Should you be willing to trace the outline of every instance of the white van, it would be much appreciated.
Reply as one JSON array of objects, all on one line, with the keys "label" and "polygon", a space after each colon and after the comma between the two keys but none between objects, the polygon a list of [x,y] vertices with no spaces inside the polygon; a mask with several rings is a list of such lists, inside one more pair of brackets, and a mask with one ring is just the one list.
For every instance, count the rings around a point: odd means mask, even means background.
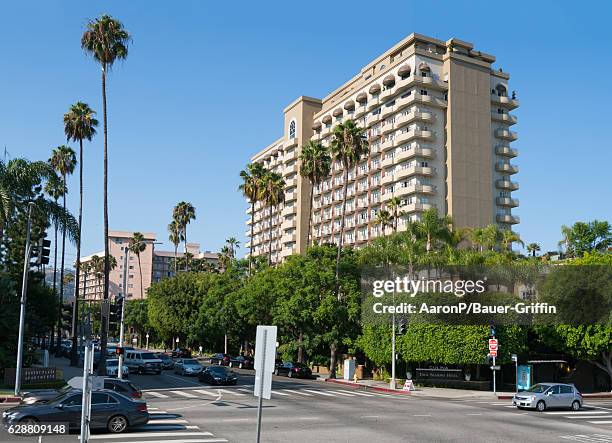
[{"label": "white van", "polygon": [[157,374],[160,374],[162,370],[162,363],[161,359],[157,358],[154,353],[149,351],[127,350],[125,352],[125,364],[131,372],[136,372],[139,374],[144,374],[149,372]]}]

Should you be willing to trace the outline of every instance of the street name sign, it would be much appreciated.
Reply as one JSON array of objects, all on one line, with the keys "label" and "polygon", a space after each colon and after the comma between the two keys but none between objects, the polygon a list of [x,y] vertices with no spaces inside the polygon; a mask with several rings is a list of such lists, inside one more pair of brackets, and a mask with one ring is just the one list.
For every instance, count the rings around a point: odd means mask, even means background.
[{"label": "street name sign", "polygon": [[268,326],[258,325],[256,335],[255,358],[254,364],[255,374],[254,396],[259,396],[260,392],[262,393],[262,398],[271,399],[271,392],[272,374],[275,368],[276,347],[277,335],[277,326]]}]

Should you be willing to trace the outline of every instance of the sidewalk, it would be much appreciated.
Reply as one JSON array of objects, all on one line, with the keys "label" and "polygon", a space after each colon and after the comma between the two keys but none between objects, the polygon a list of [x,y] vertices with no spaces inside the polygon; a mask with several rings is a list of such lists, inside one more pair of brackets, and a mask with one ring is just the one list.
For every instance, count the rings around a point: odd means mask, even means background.
[{"label": "sidewalk", "polygon": [[[391,393],[402,395],[408,395],[427,398],[441,398],[455,400],[483,399],[487,400],[491,399],[506,400],[512,399],[514,392],[498,392],[495,394],[490,391],[483,391],[445,388],[425,387],[418,387],[410,391],[405,391],[400,388],[395,390],[390,388],[389,384],[383,381],[369,380],[360,380],[356,383],[352,381],[348,381],[341,379],[320,378],[320,380],[327,382],[341,384],[348,387],[359,389]],[[598,393],[582,394],[584,398],[608,398],[612,399],[612,392],[602,392]]]}]

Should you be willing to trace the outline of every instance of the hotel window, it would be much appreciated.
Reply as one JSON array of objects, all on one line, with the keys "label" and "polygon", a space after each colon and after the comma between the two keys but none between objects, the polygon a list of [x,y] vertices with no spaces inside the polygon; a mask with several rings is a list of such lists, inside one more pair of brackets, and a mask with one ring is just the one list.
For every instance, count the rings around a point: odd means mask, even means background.
[{"label": "hotel window", "polygon": [[296,135],[296,124],[295,120],[293,120],[290,122],[289,129],[289,137],[290,139],[294,139]]},{"label": "hotel window", "polygon": [[428,94],[427,90],[420,90],[420,94],[424,96],[427,96]]}]

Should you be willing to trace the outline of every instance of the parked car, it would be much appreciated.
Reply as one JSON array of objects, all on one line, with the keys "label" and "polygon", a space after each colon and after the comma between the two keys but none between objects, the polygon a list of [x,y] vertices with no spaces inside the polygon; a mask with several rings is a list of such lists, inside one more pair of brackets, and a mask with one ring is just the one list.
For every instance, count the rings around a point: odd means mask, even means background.
[{"label": "parked car", "polygon": [[[106,360],[106,375],[110,377],[117,377],[118,375],[119,360],[115,358]],[[122,375],[125,379],[129,377],[129,369],[127,365],[123,364],[122,367]]]},{"label": "parked car", "polygon": [[[39,402],[45,402],[53,399],[59,396],[74,390],[76,390],[70,384],[58,389],[46,389],[27,392],[24,395],[21,404],[33,404]],[[104,383],[104,389],[112,390],[133,399],[138,399],[142,398],[142,393],[139,388],[129,381],[113,378],[105,378]]]},{"label": "parked car", "polygon": [[204,368],[197,360],[188,358],[180,359],[175,361],[174,366],[174,373],[182,375],[196,375],[200,373]]},{"label": "parked car", "polygon": [[174,362],[171,357],[170,358],[167,354],[161,353],[157,353],[156,356],[161,360],[162,364],[162,370],[171,369],[174,367]]},{"label": "parked car", "polygon": [[191,358],[192,354],[190,350],[185,348],[177,348],[173,350],[171,354],[172,358]]},{"label": "parked car", "polygon": [[578,412],[583,404],[583,399],[581,394],[573,384],[547,383],[539,383],[524,391],[520,391],[513,396],[513,405],[520,409],[525,408],[532,408],[539,411],[543,411],[549,408],[568,408]]},{"label": "parked car", "polygon": [[108,378],[104,380],[104,389],[111,390],[123,395],[132,399],[142,399],[142,391],[135,385],[131,382],[127,380],[118,379],[114,378]]},{"label": "parked car", "polygon": [[[149,420],[149,416],[146,403],[142,401],[134,401],[113,391],[105,390],[92,392],[91,407],[90,429],[105,429],[111,433],[121,433],[132,427],[146,424]],[[3,412],[3,424],[5,428],[15,424],[34,424],[38,422],[61,422],[68,423],[70,429],[80,429],[82,390],[72,390],[48,401],[14,407]]]},{"label": "parked car", "polygon": [[218,353],[210,357],[210,362],[211,364],[215,364],[223,366],[228,366],[231,360],[230,354]]},{"label": "parked car", "polygon": [[162,369],[162,362],[153,352],[145,351],[132,350],[125,352],[125,363],[128,367],[130,371],[135,372],[139,374],[143,374],[151,372],[155,374],[160,374]]},{"label": "parked car", "polygon": [[254,360],[252,357],[238,356],[239,357],[231,358],[228,366],[233,367],[237,367],[241,369],[253,369],[254,365]]},{"label": "parked car", "polygon": [[236,385],[238,378],[237,374],[225,367],[221,366],[208,366],[205,370],[201,372],[198,376],[199,381],[214,385]]},{"label": "parked car", "polygon": [[310,368],[303,363],[289,362],[284,362],[281,364],[277,365],[274,374],[278,376],[279,375],[285,375],[291,378],[311,378],[312,372]]}]

